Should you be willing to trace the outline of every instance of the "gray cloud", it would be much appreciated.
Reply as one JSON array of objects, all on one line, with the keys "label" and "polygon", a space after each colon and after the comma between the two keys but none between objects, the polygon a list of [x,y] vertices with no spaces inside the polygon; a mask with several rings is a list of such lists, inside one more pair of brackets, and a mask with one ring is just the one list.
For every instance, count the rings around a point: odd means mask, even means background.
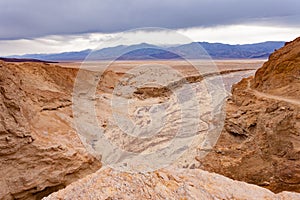
[{"label": "gray cloud", "polygon": [[48,1],[34,0],[2,0],[0,3],[0,39],[34,38],[47,35],[85,33],[92,32],[101,32],[106,33],[123,31],[129,29],[141,27],[160,27],[176,29],[194,27],[200,26],[205,27],[221,25],[244,23],[267,23],[284,25],[289,26],[300,26],[300,18],[299,16],[300,0],[249,0],[245,1],[237,0],[186,0],[182,1],[172,0],[151,0],[147,1],[137,0],[55,0]]}]

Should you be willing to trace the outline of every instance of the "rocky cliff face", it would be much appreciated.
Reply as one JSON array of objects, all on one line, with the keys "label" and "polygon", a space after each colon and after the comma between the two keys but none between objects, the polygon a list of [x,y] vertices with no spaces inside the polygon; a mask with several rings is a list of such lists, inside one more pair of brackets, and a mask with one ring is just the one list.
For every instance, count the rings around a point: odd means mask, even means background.
[{"label": "rocky cliff face", "polygon": [[71,94],[73,86],[73,82],[77,71],[72,69],[66,69],[56,66],[38,63],[11,64],[0,61],[0,68],[0,151],[0,199],[39,199],[48,194],[64,187],[73,181],[78,179],[100,168],[101,164],[87,153],[76,134],[72,126]]},{"label": "rocky cliff face", "polygon": [[200,161],[203,169],[219,173],[234,179],[244,181],[266,187],[275,192],[287,190],[300,192],[300,38],[299,38],[272,54],[267,62],[256,72],[255,77],[244,79],[233,87],[232,96],[227,103],[227,115],[224,129],[218,142],[210,154]]},{"label": "rocky cliff face", "polygon": [[269,60],[257,71],[252,84],[250,86],[262,92],[266,92],[272,94],[290,97],[299,100],[300,92],[300,38],[297,38],[294,42],[286,43],[285,47],[278,50],[270,56]]},{"label": "rocky cliff face", "polygon": [[286,192],[275,194],[266,189],[253,185],[242,182],[235,181],[220,175],[210,173],[197,169],[174,169],[162,170],[150,173],[145,173],[131,174],[123,172],[119,172],[109,169],[102,169],[93,174],[70,185],[66,188],[50,195],[43,200],[51,200],[64,199],[69,200],[76,199],[80,200],[93,199],[105,199],[109,200],[120,199],[128,200],[137,199],[151,199],[155,200],[176,199],[186,199],[197,200],[201,199],[210,200],[219,200],[240,199],[255,200],[259,199],[278,200],[300,199],[300,194]]}]

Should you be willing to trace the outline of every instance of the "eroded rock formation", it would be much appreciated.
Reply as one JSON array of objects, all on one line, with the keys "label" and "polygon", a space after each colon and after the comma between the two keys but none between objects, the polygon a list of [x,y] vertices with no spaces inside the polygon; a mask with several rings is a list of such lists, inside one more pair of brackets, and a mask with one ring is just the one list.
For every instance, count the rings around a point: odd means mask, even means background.
[{"label": "eroded rock formation", "polygon": [[275,192],[287,190],[300,192],[300,37],[294,41],[289,43],[284,47],[274,52],[266,63],[256,73],[254,77],[244,79],[233,87],[232,92],[232,96],[227,103],[227,115],[224,129],[217,144],[211,153],[200,161],[203,169],[219,173],[234,179],[244,181],[266,187]]},{"label": "eroded rock formation", "polygon": [[7,63],[0,61],[0,68],[0,140],[0,199],[39,199],[48,194],[64,187],[70,183],[100,168],[101,163],[87,153],[76,134],[72,125],[71,94],[73,87],[73,83],[77,70],[70,69],[66,69],[56,66],[40,63],[23,63],[17,64]]}]

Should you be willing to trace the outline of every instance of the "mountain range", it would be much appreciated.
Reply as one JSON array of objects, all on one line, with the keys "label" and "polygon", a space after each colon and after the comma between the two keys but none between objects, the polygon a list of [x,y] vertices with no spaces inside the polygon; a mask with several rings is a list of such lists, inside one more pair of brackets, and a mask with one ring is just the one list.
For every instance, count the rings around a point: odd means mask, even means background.
[{"label": "mountain range", "polygon": [[197,42],[169,47],[158,46],[150,44],[144,43],[132,45],[121,45],[113,47],[104,48],[92,51],[93,50],[87,49],[82,51],[57,53],[51,54],[30,54],[9,56],[9,58],[34,59],[52,61],[80,61],[87,58],[90,60],[147,60],[155,59],[153,60],[168,59],[206,59],[210,58],[215,59],[245,59],[262,58],[260,59],[268,58],[269,55],[277,49],[281,48],[286,43],[281,41],[277,42],[271,41],[266,42],[240,45],[234,45],[219,43]]}]

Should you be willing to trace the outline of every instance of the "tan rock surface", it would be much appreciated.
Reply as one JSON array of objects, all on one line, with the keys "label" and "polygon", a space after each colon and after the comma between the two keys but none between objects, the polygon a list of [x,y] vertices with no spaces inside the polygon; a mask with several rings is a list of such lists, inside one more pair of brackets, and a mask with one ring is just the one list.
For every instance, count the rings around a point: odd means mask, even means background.
[{"label": "tan rock surface", "polygon": [[44,200],[59,200],[57,199],[71,200],[75,199],[82,200],[88,200],[105,199],[109,200],[122,199],[126,200],[143,199],[163,200],[168,199],[181,200],[185,199],[206,200],[230,200],[234,199],[239,200],[255,200],[259,199],[278,200],[295,200],[300,198],[300,194],[287,192],[275,194],[266,189],[253,185],[242,182],[235,181],[220,175],[210,173],[197,169],[174,169],[162,170],[150,173],[145,173],[131,174],[123,172],[119,172],[109,169],[101,169],[95,173],[70,185],[64,189],[45,197]]},{"label": "tan rock surface", "polygon": [[211,153],[200,161],[202,169],[222,174],[231,178],[263,186],[275,192],[287,190],[300,192],[300,84],[300,37],[294,41],[288,44],[271,55],[269,61],[264,64],[256,73],[255,77],[244,79],[233,87],[232,96],[228,101],[226,106],[227,114],[224,129],[218,142]]},{"label": "tan rock surface", "polygon": [[77,70],[67,69],[51,65],[38,63],[10,64],[4,62],[0,62],[0,134],[0,199],[39,199],[52,192],[64,187],[75,180],[95,171],[100,168],[101,164],[87,153],[76,134],[72,126],[71,94],[75,75]]}]

